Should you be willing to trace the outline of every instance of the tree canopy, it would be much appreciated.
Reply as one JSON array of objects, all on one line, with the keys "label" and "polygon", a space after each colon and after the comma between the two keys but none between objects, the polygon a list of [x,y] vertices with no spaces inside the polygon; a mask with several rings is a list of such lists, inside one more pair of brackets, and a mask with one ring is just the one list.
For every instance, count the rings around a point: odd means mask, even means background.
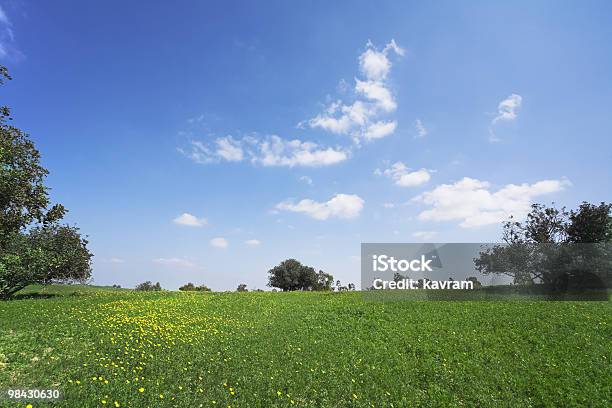
[{"label": "tree canopy", "polygon": [[534,204],[526,219],[521,222],[512,219],[503,225],[503,243],[485,248],[474,261],[477,269],[484,274],[496,273],[511,276],[516,284],[542,284],[554,290],[609,287],[612,264],[612,204],[602,203],[596,205],[584,202],[575,210],[568,211],[564,208],[549,207],[539,204]]},{"label": "tree canopy", "polygon": [[333,276],[322,271],[316,272],[314,268],[302,264],[298,261],[294,259],[287,259],[268,271],[269,279],[268,286],[280,289],[284,291],[294,291],[298,290],[309,291],[316,291],[331,290],[333,280]]},{"label": "tree canopy", "polygon": [[188,283],[180,287],[179,288],[180,291],[196,291],[207,292],[211,291],[211,289],[205,285],[195,286],[192,282],[188,282]]}]

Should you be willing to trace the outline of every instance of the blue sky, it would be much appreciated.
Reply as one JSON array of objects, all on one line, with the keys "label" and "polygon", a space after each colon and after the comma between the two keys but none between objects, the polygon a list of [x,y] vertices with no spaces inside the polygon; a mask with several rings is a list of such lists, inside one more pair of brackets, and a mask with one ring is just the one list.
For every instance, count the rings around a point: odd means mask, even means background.
[{"label": "blue sky", "polygon": [[264,289],[267,270],[289,256],[326,271],[345,282],[358,282],[360,242],[490,242],[500,238],[500,222],[509,214],[523,216],[532,201],[575,207],[581,201],[612,201],[611,169],[612,9],[608,2],[321,2],[156,2],[0,1],[0,59],[16,78],[2,89],[3,102],[12,107],[16,125],[28,131],[42,154],[53,199],[69,207],[68,219],[89,236],[94,254],[94,282],[130,286],[144,280],[158,281],[172,289],[189,281],[219,289],[233,289],[241,282]]}]

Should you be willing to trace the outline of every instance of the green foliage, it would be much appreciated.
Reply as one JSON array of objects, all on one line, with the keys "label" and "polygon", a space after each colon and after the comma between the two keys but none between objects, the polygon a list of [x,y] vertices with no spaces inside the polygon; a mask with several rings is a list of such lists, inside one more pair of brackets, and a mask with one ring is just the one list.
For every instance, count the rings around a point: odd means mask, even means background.
[{"label": "green foliage", "polygon": [[146,281],[136,285],[135,290],[140,291],[160,291],[162,290],[161,286],[159,282],[157,282],[154,284],[150,281]]},{"label": "green foliage", "polygon": [[569,215],[569,223],[567,227],[567,242],[578,243],[612,242],[612,216],[610,215],[612,211],[612,204],[602,202],[598,205],[583,202],[576,211],[572,210]]},{"label": "green foliage", "polygon": [[239,284],[236,290],[238,292],[248,292],[247,285],[243,283],[242,283],[240,284]]},{"label": "green foliage", "polygon": [[350,407],[609,407],[612,302],[478,301],[455,302],[433,301],[366,302],[360,292],[212,293],[204,297],[175,292],[140,292],[125,290],[107,291],[48,299],[29,299],[0,303],[0,359],[0,383],[4,388],[52,386],[62,389],[64,397],[52,407],[115,407],[114,401],[123,407]]},{"label": "green foliage", "polygon": [[612,266],[612,204],[603,203],[596,205],[583,202],[577,210],[568,212],[564,209],[535,204],[524,222],[509,221],[504,224],[503,238],[504,244],[485,248],[474,261],[477,269],[484,274],[502,273],[514,278],[514,283],[522,285],[541,283],[555,290],[605,287],[609,286],[609,271]]},{"label": "green foliage", "polygon": [[[87,248],[87,240],[81,237],[77,228],[59,224],[67,210],[60,204],[51,206],[48,191],[44,181],[48,171],[40,164],[40,154],[26,133],[8,123],[10,119],[10,110],[3,106],[0,110],[0,298],[5,298],[31,283],[46,283],[54,281],[86,281],[91,275],[91,254]],[[0,84],[10,77],[5,67],[0,66]]]},{"label": "green foliage", "polygon": [[293,291],[298,290],[313,291],[321,291],[330,290],[333,282],[333,276],[322,271],[316,272],[314,268],[303,265],[298,261],[294,259],[289,259],[282,262],[277,266],[268,271],[269,279],[268,286],[278,288],[284,291]]},{"label": "green foliage", "polygon": [[180,287],[179,288],[180,291],[193,291],[210,292],[211,290],[210,288],[204,285],[196,286],[192,283],[190,282]]},{"label": "green foliage", "polygon": [[474,288],[477,289],[482,287],[482,283],[475,277],[471,276],[466,279],[468,281],[473,282]]}]

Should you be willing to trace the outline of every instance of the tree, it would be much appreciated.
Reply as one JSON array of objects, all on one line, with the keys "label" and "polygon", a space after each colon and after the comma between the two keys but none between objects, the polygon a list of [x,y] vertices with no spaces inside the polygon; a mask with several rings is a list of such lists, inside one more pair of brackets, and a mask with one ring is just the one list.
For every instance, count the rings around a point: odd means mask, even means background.
[{"label": "tree", "polygon": [[568,212],[564,208],[559,209],[538,204],[532,205],[531,211],[524,222],[518,222],[512,219],[503,225],[503,243],[484,249],[474,261],[477,269],[484,274],[496,273],[511,276],[516,284],[543,284],[547,287],[556,290],[566,289],[572,287],[576,289],[601,285],[608,280],[608,271],[612,265],[611,259],[612,225],[612,204],[603,203],[596,205],[583,202],[577,210]]},{"label": "tree", "polygon": [[180,291],[195,291],[196,289],[195,285],[192,283],[190,282],[180,287],[179,288]]},{"label": "tree", "polygon": [[473,287],[476,288],[481,288],[482,286],[481,282],[475,277],[472,276],[467,278],[467,281],[471,281],[473,283]]},{"label": "tree", "polygon": [[399,282],[405,279],[407,279],[407,277],[402,275],[398,272],[395,272],[394,274],[393,281],[395,282]]},{"label": "tree", "polygon": [[243,283],[240,283],[237,288],[237,292],[248,292],[247,285]]},{"label": "tree", "polygon": [[[5,298],[32,283],[48,283],[54,281],[74,281],[85,282],[91,275],[91,254],[87,248],[88,241],[82,237],[76,227],[58,224],[67,210],[60,204],[50,205],[49,188],[45,186],[44,181],[48,172],[40,163],[40,154],[27,134],[8,123],[12,120],[9,107],[3,106],[0,109],[0,298]],[[5,67],[0,66],[0,85],[11,79]]]},{"label": "tree", "polygon": [[298,261],[294,259],[287,259],[268,271],[269,279],[268,286],[278,288],[284,291],[307,290],[331,290],[331,285],[333,281],[333,276],[322,271],[316,272],[314,268],[303,265]]},{"label": "tree", "polygon": [[569,215],[569,224],[567,228],[567,242],[579,243],[612,242],[612,218],[610,215],[612,211],[612,204],[602,202],[598,205],[594,205],[586,202],[583,202],[576,211],[572,210]]},{"label": "tree", "polygon": [[211,289],[204,285],[196,286],[192,283],[190,282],[180,287],[179,288],[180,291],[195,291],[206,292],[211,291]]},{"label": "tree", "polygon": [[51,224],[36,227],[29,231],[27,235],[29,242],[28,246],[35,249],[37,253],[42,259],[42,264],[38,265],[40,269],[37,274],[44,284],[54,281],[85,281],[90,277],[91,271],[90,267],[92,255],[87,248],[88,241],[80,235],[78,228],[66,225]]},{"label": "tree", "polygon": [[146,281],[136,285],[135,290],[140,291],[160,291],[162,290],[161,286],[159,282],[156,282],[156,284],[154,284],[150,281]]},{"label": "tree", "polygon": [[334,279],[332,275],[325,272],[321,270],[319,270],[316,277],[316,282],[312,289],[316,291],[332,291],[333,280]]}]

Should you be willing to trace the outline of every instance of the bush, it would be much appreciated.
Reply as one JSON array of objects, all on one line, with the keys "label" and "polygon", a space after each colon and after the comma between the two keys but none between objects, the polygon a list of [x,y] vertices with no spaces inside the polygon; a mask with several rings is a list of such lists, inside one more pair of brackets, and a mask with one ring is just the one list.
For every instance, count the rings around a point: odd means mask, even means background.
[{"label": "bush", "polygon": [[160,291],[162,290],[161,286],[159,282],[155,282],[157,283],[153,285],[151,281],[145,281],[145,282],[138,284],[135,288],[135,290],[140,291]]},{"label": "bush", "polygon": [[206,292],[210,292],[211,290],[210,288],[204,285],[196,286],[192,283],[190,282],[180,287],[179,288],[180,291],[195,291]]}]

